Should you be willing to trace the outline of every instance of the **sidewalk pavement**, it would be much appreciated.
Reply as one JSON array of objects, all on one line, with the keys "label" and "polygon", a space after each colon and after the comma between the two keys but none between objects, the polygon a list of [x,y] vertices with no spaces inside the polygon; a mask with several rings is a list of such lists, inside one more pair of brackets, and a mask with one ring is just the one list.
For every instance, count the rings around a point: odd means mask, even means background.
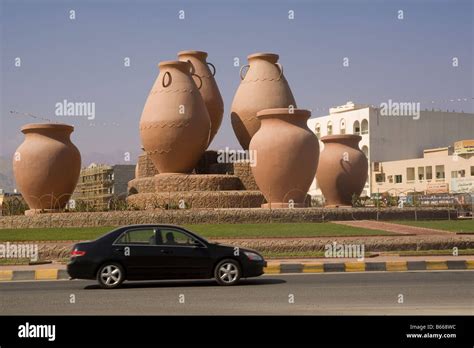
[{"label": "sidewalk pavement", "polygon": [[[359,272],[382,271],[417,271],[422,270],[426,271],[453,270],[467,270],[474,269],[474,256],[470,255],[462,256],[411,256],[407,257],[399,256],[390,256],[388,255],[368,258],[361,260],[345,258],[323,258],[301,259],[269,259],[264,273],[269,274],[294,273],[316,273],[339,272]],[[0,266],[0,281],[31,280],[62,280],[69,279],[66,269],[66,264],[52,263],[51,264],[35,265],[8,265]]]}]

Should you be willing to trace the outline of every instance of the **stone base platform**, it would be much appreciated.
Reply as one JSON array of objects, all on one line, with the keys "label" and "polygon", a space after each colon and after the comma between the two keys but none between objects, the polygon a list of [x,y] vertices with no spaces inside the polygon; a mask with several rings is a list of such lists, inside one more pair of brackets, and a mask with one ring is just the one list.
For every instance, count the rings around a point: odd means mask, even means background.
[{"label": "stone base platform", "polygon": [[309,207],[309,201],[308,204],[304,203],[293,203],[290,207],[290,203],[266,203],[261,205],[261,208],[272,209],[280,209],[299,208],[304,208]]},{"label": "stone base platform", "polygon": [[[209,174],[236,175],[241,181],[241,186],[246,190],[259,190],[251,171],[251,164],[247,161],[239,161],[231,163],[218,163],[218,151],[208,150],[203,155],[194,171],[197,174],[202,175]],[[159,174],[150,157],[146,153],[142,153],[138,158],[136,170],[136,179],[147,178],[147,179]]]},{"label": "stone base platform", "polygon": [[243,190],[244,188],[239,178],[235,175],[203,174],[159,174],[152,177],[137,178],[129,181],[128,186],[129,194],[142,193],[169,192],[196,191],[220,191]]},{"label": "stone base platform", "polygon": [[264,196],[258,191],[240,191],[236,190],[226,191],[184,191],[162,192],[157,192],[153,193],[149,192],[134,194],[127,197],[127,202],[130,208],[143,210],[146,209],[155,209],[159,208],[166,209],[177,209],[175,210],[194,208],[258,208],[266,202]]}]

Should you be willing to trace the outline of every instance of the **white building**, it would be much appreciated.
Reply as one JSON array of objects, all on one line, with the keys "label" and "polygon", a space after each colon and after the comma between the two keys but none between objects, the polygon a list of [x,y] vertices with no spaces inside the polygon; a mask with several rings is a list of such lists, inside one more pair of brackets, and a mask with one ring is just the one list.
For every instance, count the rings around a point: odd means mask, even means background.
[{"label": "white building", "polygon": [[[308,120],[308,126],[319,138],[332,134],[360,134],[362,139],[359,145],[369,159],[369,168],[368,179],[362,195],[368,195],[377,192],[377,188],[373,188],[371,181],[374,166],[378,166],[378,162],[382,162],[417,158],[421,158],[425,149],[445,147],[460,139],[472,139],[474,134],[474,114],[470,113],[435,111],[420,111],[416,114],[399,112],[388,113],[382,108],[349,102],[345,105],[329,109],[329,115],[315,118]],[[311,195],[320,196],[321,192],[315,179],[310,190]],[[324,146],[320,141],[321,152]],[[401,116],[397,114],[406,114]]]}]

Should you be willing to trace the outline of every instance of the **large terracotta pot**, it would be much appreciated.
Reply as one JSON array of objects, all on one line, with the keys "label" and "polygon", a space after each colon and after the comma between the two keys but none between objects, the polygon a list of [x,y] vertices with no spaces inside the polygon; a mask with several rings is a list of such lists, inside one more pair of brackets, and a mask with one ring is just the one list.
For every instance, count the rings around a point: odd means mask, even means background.
[{"label": "large terracotta pot", "polygon": [[[159,173],[188,173],[192,171],[208,146],[211,124],[208,112],[202,98],[190,72],[191,64],[187,62],[175,61],[166,61],[159,64],[160,72],[153,86],[145,104],[140,121],[140,133],[143,146]],[[196,77],[197,83],[201,84],[199,77]]]},{"label": "large terracotta pot", "polygon": [[[179,52],[178,55],[180,61],[189,61],[193,66],[192,71],[195,75],[199,76],[202,81],[202,86],[199,91],[205,103],[210,117],[211,125],[211,130],[209,142],[210,144],[221,125],[224,109],[224,105],[223,100],[214,77],[216,73],[216,69],[214,65],[206,61],[208,54],[202,51],[187,50]],[[212,67],[212,73],[210,68],[210,67]]]},{"label": "large terracotta pot", "polygon": [[294,113],[289,113],[287,108],[265,109],[256,114],[262,125],[250,142],[249,151],[256,151],[256,165],[251,167],[256,183],[268,202],[261,207],[280,208],[302,207],[310,204],[306,200],[306,196],[317,170],[319,154],[319,144],[315,135],[307,126],[307,121],[311,114],[309,110],[294,109]]},{"label": "large terracotta pot", "polygon": [[324,144],[324,148],[321,153],[317,175],[317,182],[325,198],[327,206],[351,206],[353,194],[360,195],[365,185],[368,174],[368,161],[365,155],[359,148],[358,144],[362,138],[357,135],[331,135],[320,138]]},{"label": "large terracotta pot", "polygon": [[75,188],[79,177],[81,165],[81,156],[79,151],[69,138],[74,129],[72,126],[64,124],[27,124],[20,129],[25,135],[25,140],[17,149],[13,157],[13,169],[16,183],[20,192],[27,203],[30,209],[26,214],[44,211],[58,211],[64,208]]},{"label": "large terracotta pot", "polygon": [[[257,118],[256,113],[264,109],[275,108],[287,108],[291,105],[296,109],[296,103],[287,81],[283,74],[283,67],[277,62],[279,57],[277,54],[267,53],[256,53],[248,56],[249,65],[246,65],[241,68],[241,81],[234,98],[231,109],[231,118],[232,126],[240,144],[247,151],[251,139],[260,127],[260,122]],[[242,75],[245,67],[249,68],[244,78]]]}]

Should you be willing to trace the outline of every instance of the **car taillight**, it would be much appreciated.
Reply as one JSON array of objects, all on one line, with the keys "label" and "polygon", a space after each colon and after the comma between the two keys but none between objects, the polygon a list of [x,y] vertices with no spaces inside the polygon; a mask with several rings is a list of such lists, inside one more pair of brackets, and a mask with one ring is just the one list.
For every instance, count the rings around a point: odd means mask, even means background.
[{"label": "car taillight", "polygon": [[71,251],[71,257],[74,257],[83,256],[87,253],[84,251],[82,251],[75,249]]}]

